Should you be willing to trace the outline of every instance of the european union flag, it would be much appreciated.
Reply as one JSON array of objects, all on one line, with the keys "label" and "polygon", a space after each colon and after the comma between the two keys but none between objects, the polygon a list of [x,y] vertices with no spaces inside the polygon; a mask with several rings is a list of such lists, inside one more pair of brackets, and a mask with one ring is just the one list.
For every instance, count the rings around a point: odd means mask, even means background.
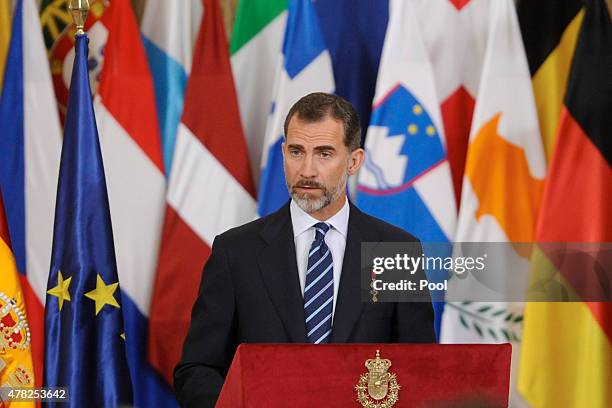
[{"label": "european union flag", "polygon": [[[44,385],[50,387],[67,387],[70,398],[69,407],[112,407],[129,404],[132,400],[131,383],[127,364],[124,329],[108,197],[99,140],[94,113],[87,66],[88,52],[88,39],[86,34],[77,34],[76,39],[76,53],[72,76],[61,159],[56,206],[52,253],[45,312],[45,350]],[[55,406],[54,402],[45,406]]]}]

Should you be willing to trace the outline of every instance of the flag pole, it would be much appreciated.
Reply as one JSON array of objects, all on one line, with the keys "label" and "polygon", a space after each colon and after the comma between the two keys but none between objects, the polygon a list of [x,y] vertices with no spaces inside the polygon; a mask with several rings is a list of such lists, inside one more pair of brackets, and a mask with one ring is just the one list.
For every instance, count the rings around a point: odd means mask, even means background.
[{"label": "flag pole", "polygon": [[85,34],[85,31],[83,30],[86,19],[88,14],[89,8],[89,4],[88,0],[71,0],[69,7],[72,17],[77,29],[75,35],[76,36]]}]

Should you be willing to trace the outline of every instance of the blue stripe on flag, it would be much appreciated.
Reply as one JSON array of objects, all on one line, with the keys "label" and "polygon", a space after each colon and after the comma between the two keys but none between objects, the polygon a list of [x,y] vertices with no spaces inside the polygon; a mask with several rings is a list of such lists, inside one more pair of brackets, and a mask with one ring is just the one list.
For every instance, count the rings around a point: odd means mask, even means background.
[{"label": "blue stripe on flag", "polygon": [[289,2],[288,13],[287,29],[282,50],[285,57],[285,69],[290,78],[292,79],[326,49],[325,43],[319,27],[318,18],[312,5],[310,0],[293,0]]},{"label": "blue stripe on flag", "polygon": [[[411,187],[398,193],[378,195],[371,194],[359,189],[355,199],[356,205],[364,212],[380,218],[409,232],[421,240],[424,249],[425,255],[445,257],[450,256],[452,252],[451,244],[414,187]],[[435,331],[439,334],[444,302],[444,291],[431,291],[435,316]],[[433,269],[425,271],[430,282],[442,282],[447,276],[447,272]],[[449,243],[446,249],[442,243]],[[427,243],[436,243],[428,247]]]},{"label": "blue stripe on flag", "polygon": [[154,89],[156,97],[156,103],[162,138],[161,142],[164,162],[167,177],[170,173],[174,149],[176,140],[176,134],[182,113],[184,101],[184,95],[187,79],[187,75],[181,64],[172,58],[156,45],[144,36],[142,36],[148,60],[154,83]]},{"label": "blue stripe on flag", "polygon": [[138,310],[136,305],[125,291],[122,291],[122,306],[126,330],[126,342],[128,363],[132,380],[134,395],[134,405],[138,407],[151,407],[178,408],[178,404],[175,399],[173,391],[163,378],[151,366],[148,362],[146,353],[147,345],[148,319]]},{"label": "blue stripe on flag", "polygon": [[[272,106],[272,111],[266,131],[266,144],[263,149],[268,153],[266,162],[261,171],[258,199],[258,211],[261,216],[267,215],[281,207],[289,199],[283,170],[282,143],[284,142],[283,129],[279,124],[283,122],[285,114],[301,95],[293,95],[291,89],[296,87],[307,93],[317,91],[324,91],[333,92],[333,74],[331,65],[327,59],[315,60],[320,55],[327,52],[316,15],[311,0],[292,0],[289,5],[287,23],[284,36],[283,51],[284,68],[289,78],[282,76],[276,78],[276,92]],[[315,80],[295,77],[308,66],[315,63],[321,65],[317,69],[320,74]]]},{"label": "blue stripe on flag", "polygon": [[0,183],[3,192],[5,208],[14,253],[18,269],[22,273],[26,273],[25,234],[25,192],[24,131],[24,78],[23,55],[23,1],[19,1],[14,12],[13,24],[9,51],[7,56],[3,90],[0,102],[0,128],[2,132],[0,136]]},{"label": "blue stripe on flag", "polygon": [[355,199],[356,205],[363,211],[380,218],[409,232],[424,242],[449,242],[449,239],[444,233],[434,218],[426,205],[422,200],[413,186],[400,192],[391,194],[370,194],[360,189]]},{"label": "blue stripe on flag", "polygon": [[284,175],[282,149],[282,144],[285,139],[281,136],[273,145],[269,147],[267,162],[261,173],[258,206],[258,212],[260,216],[265,216],[277,210],[288,201],[289,197]]},{"label": "blue stripe on flag", "polygon": [[335,80],[336,93],[349,101],[356,107],[362,124],[365,128],[370,121],[370,117],[377,79],[377,74],[389,17],[389,7],[388,0],[317,0],[314,4],[318,15],[325,42],[331,56]]}]

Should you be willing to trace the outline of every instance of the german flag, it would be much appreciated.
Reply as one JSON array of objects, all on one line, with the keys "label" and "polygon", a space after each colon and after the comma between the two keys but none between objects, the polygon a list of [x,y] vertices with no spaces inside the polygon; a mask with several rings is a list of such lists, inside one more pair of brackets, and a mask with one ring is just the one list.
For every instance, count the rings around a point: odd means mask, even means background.
[{"label": "german flag", "polygon": [[[590,0],[585,2],[584,17],[579,33],[563,106],[561,110],[556,143],[549,169],[536,235],[538,242],[578,242],[589,243],[612,242],[612,147],[612,25],[609,11],[603,0]],[[571,303],[529,303],[526,309],[518,389],[532,407],[612,407],[612,303],[575,302]],[[561,269],[541,251],[535,251],[532,271],[552,266]]]},{"label": "german flag", "polygon": [[530,70],[540,125],[547,161],[550,161],[564,97],[571,63],[575,48],[579,30],[584,16],[583,0],[519,0],[517,6],[518,16]]}]

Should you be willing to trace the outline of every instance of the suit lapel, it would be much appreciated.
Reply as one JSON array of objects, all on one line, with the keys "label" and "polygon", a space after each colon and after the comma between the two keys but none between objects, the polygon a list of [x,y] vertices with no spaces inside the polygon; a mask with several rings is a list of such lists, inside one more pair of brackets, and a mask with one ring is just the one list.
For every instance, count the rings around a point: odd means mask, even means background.
[{"label": "suit lapel", "polygon": [[302,294],[299,281],[293,232],[288,205],[284,205],[275,215],[262,230],[261,234],[268,245],[258,256],[258,265],[270,298],[276,310],[282,321],[289,338],[294,342],[307,342]]},{"label": "suit lapel", "polygon": [[332,329],[331,342],[338,343],[342,343],[347,342],[354,326],[361,313],[362,306],[361,297],[360,269],[361,257],[361,248],[362,236],[358,226],[361,213],[356,207],[350,204],[349,224],[347,238],[339,287]]}]

